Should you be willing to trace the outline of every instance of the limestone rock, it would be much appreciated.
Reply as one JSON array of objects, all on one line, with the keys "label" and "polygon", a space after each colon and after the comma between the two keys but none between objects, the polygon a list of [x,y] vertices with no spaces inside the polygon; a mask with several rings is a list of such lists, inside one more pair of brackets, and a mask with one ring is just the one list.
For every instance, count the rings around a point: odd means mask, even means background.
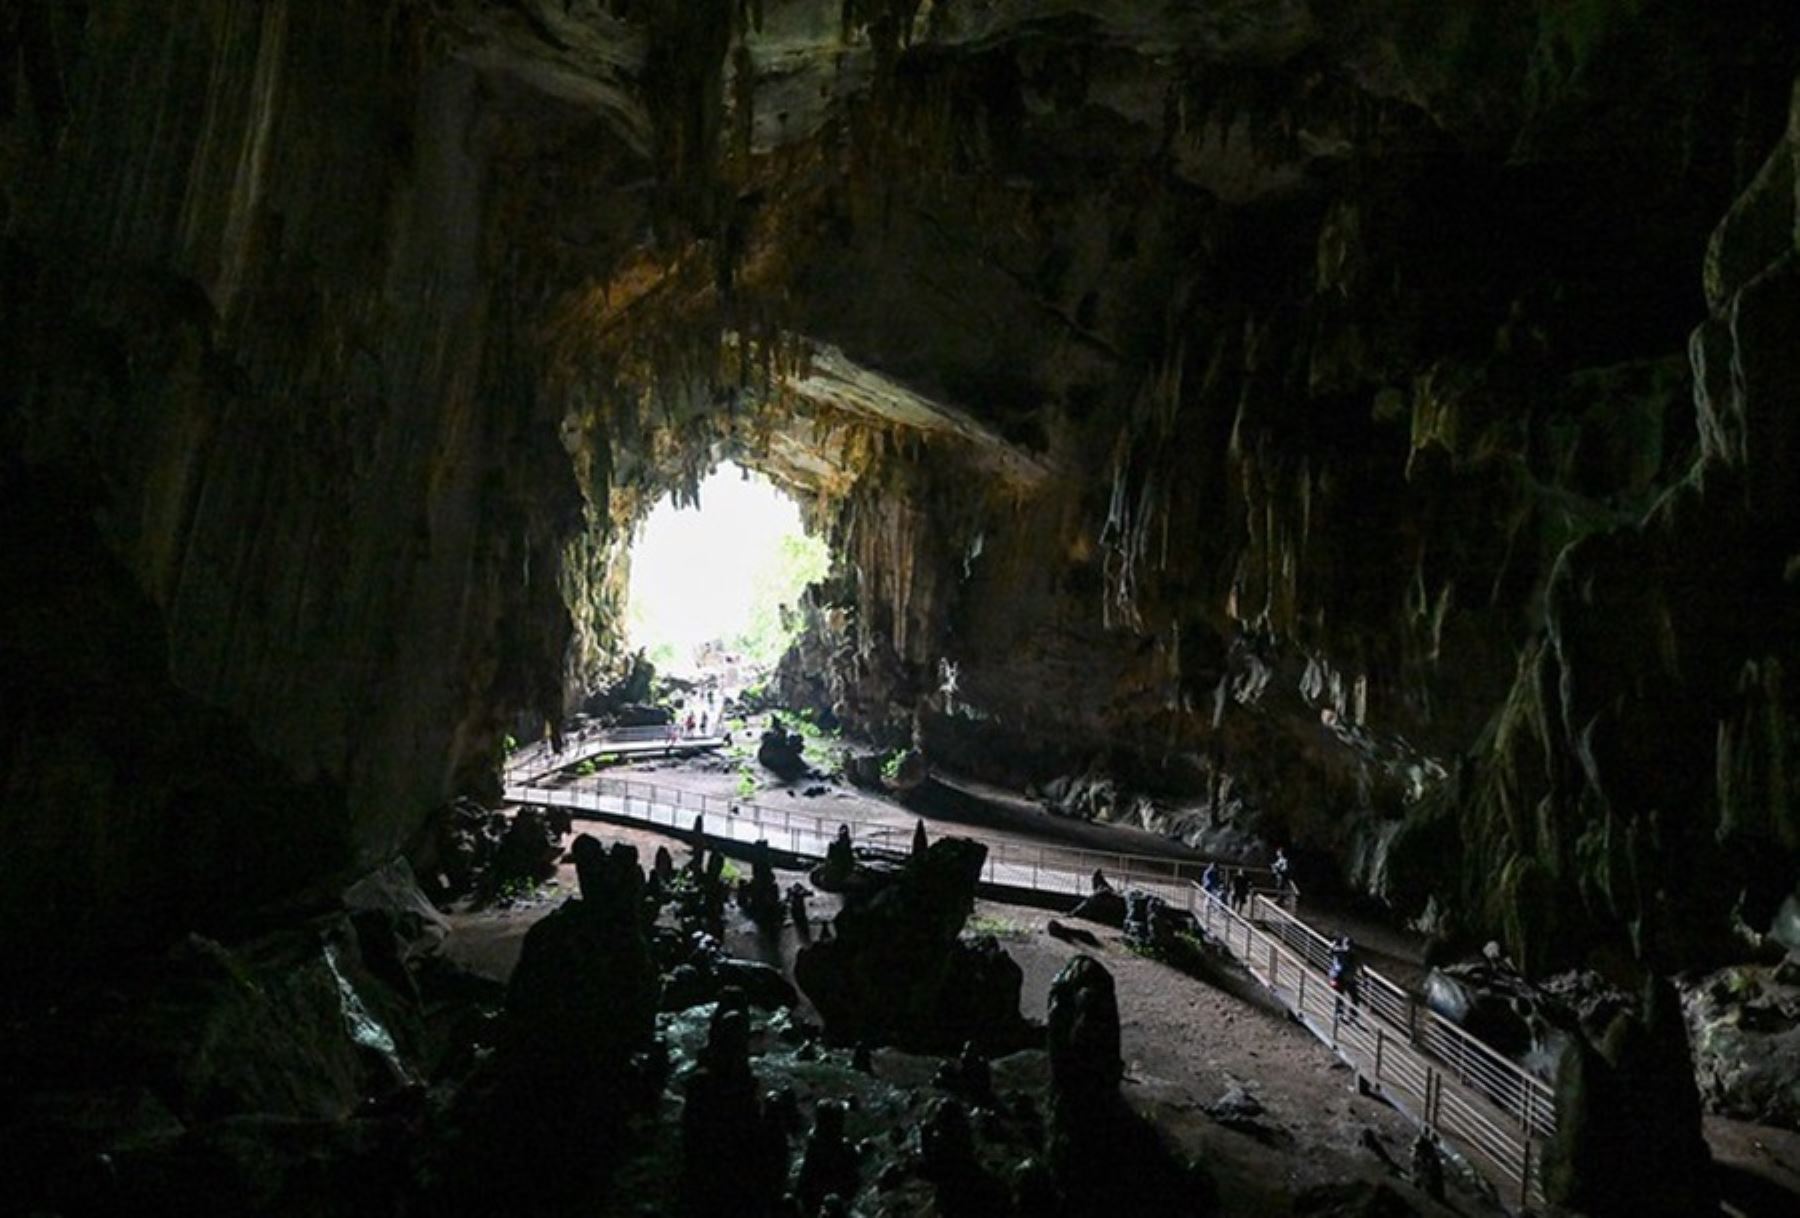
[{"label": "limestone rock", "polygon": [[1641,1010],[1616,1016],[1599,1044],[1576,1037],[1559,1071],[1556,1092],[1556,1134],[1544,1155],[1545,1189],[1551,1202],[1602,1218],[1612,1215],[1677,1215],[1703,1212],[1718,1205],[1710,1155],[1701,1132],[1700,1102],[1678,1000],[1668,983],[1655,978],[1647,983]]},{"label": "limestone rock", "polygon": [[571,899],[530,927],[508,989],[507,1011],[514,1056],[546,1062],[545,1068],[580,1079],[616,1079],[651,1038],[657,1003],[658,981],[640,923],[642,876],[633,848],[620,844],[607,851],[592,837],[581,835],[574,846],[583,895]]},{"label": "limestone rock", "polygon": [[828,1034],[844,1043],[867,1040],[950,1053],[971,1039],[984,1048],[1000,1050],[1019,1043],[1025,1028],[1018,1011],[1021,972],[991,938],[967,944],[959,936],[972,904],[987,849],[977,842],[942,837],[907,863],[892,881],[869,896],[851,899],[833,922],[834,937],[803,948],[796,960],[796,980],[824,1019]]},{"label": "limestone rock", "polygon": [[1739,966],[1717,972],[1688,987],[1682,1000],[1701,1097],[1708,1111],[1789,1129],[1800,1128],[1800,968],[1791,959],[1778,966]]},{"label": "limestone rock", "polygon": [[757,754],[759,764],[784,779],[792,780],[802,777],[811,770],[803,755],[804,737],[796,732],[788,732],[777,718],[772,718],[770,725],[762,734]]}]

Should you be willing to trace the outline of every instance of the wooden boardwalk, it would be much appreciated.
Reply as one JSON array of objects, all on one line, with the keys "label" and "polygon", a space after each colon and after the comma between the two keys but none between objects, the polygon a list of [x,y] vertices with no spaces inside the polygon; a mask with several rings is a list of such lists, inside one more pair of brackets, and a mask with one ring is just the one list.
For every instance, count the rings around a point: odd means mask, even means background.
[{"label": "wooden boardwalk", "polygon": [[[1241,913],[1195,883],[1204,864],[1156,857],[1045,846],[975,836],[989,847],[981,882],[989,894],[1030,893],[1078,899],[1091,893],[1096,872],[1117,889],[1143,889],[1190,913],[1206,937],[1223,946],[1294,1018],[1354,1070],[1358,1084],[1378,1093],[1479,1171],[1510,1209],[1527,1212],[1543,1205],[1540,1151],[1555,1128],[1550,1086],[1428,1008],[1418,997],[1371,969],[1361,969],[1354,1000],[1333,990],[1326,979],[1330,941],[1266,890],[1254,893]],[[802,860],[821,859],[844,824],[791,809],[770,807],[651,783],[602,776],[583,788],[538,785],[550,767],[527,779],[528,769],[510,772],[506,799],[688,834],[698,825],[712,842],[768,843],[772,849]],[[853,843],[861,849],[904,850],[909,840],[892,827],[847,822]]]}]

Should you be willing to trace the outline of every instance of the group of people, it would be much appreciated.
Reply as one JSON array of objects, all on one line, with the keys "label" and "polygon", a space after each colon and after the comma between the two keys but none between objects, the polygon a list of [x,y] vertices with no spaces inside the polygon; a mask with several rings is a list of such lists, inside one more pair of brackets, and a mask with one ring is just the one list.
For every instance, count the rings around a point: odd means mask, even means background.
[{"label": "group of people", "polygon": [[[1216,862],[1209,861],[1202,874],[1200,882],[1202,889],[1228,905],[1235,911],[1241,912],[1248,901],[1252,888],[1249,869],[1240,867],[1221,870]],[[1278,848],[1269,869],[1272,877],[1272,888],[1278,895],[1288,892],[1291,881],[1290,875],[1291,865],[1283,849]]]},{"label": "group of people", "polygon": [[1203,872],[1200,881],[1202,889],[1216,898],[1226,903],[1234,910],[1241,912],[1248,900],[1251,888],[1248,870],[1241,868],[1230,868],[1222,872],[1216,863],[1209,862]]},{"label": "group of people", "polygon": [[[1327,981],[1337,995],[1336,1012],[1340,1017],[1348,1010],[1350,1020],[1354,1023],[1360,970],[1355,943],[1348,934],[1341,934],[1330,942],[1326,971]],[[1248,869],[1242,867],[1221,869],[1217,862],[1208,862],[1201,876],[1200,885],[1203,890],[1240,913],[1248,901],[1252,886]],[[1277,849],[1269,869],[1276,894],[1288,893],[1291,885],[1291,863],[1283,849]]]}]

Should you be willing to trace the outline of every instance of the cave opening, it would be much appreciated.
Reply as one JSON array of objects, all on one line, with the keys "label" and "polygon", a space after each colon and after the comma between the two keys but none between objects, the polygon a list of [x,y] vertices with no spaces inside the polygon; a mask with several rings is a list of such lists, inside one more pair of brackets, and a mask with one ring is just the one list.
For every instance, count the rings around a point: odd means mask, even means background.
[{"label": "cave opening", "polygon": [[486,1213],[491,1207],[712,1218],[851,1213],[1007,1215],[1532,1212],[1611,1215],[1800,1213],[1800,377],[1800,50],[1787,4],[1082,2],[270,3],[0,0],[0,1131],[6,1212]]},{"label": "cave opening", "polygon": [[796,631],[791,610],[806,587],[827,575],[831,560],[824,540],[807,532],[796,500],[769,478],[727,461],[696,485],[690,495],[671,491],[656,504],[633,535],[628,551],[629,593],[625,632],[630,650],[642,652],[660,672],[689,679],[709,674],[729,688],[778,662]]}]

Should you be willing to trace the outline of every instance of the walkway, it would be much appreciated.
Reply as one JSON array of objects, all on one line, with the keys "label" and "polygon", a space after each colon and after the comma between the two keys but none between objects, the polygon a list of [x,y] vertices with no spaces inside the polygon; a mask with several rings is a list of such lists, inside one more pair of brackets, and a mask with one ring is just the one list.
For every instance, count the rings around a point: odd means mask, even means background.
[{"label": "walkway", "polygon": [[[1354,1070],[1359,1083],[1379,1093],[1417,1124],[1432,1131],[1483,1173],[1511,1209],[1526,1211],[1543,1205],[1539,1156],[1555,1125],[1551,1088],[1485,1044],[1425,1007],[1421,999],[1372,969],[1362,968],[1354,1001],[1332,990],[1326,979],[1330,942],[1266,892],[1255,892],[1242,916],[1195,883],[1203,864],[1145,856],[1031,845],[961,833],[989,846],[981,883],[992,896],[1029,893],[1077,898],[1090,894],[1097,871],[1116,888],[1146,890],[1191,913],[1206,936],[1221,945],[1302,1024]],[[800,859],[822,859],[841,823],[807,813],[717,797],[647,782],[603,776],[580,788],[543,787],[514,771],[504,791],[510,801],[660,827],[685,836],[698,824],[710,840],[750,844],[766,839],[772,848]],[[850,824],[851,838],[860,850],[895,852],[906,850],[909,837],[891,827]]]},{"label": "walkway", "polygon": [[604,756],[688,754],[716,750],[727,743],[724,737],[702,730],[692,735],[672,734],[672,725],[653,725],[583,733],[566,739],[561,750],[553,749],[547,740],[516,749],[506,760],[507,782],[529,782]]}]

